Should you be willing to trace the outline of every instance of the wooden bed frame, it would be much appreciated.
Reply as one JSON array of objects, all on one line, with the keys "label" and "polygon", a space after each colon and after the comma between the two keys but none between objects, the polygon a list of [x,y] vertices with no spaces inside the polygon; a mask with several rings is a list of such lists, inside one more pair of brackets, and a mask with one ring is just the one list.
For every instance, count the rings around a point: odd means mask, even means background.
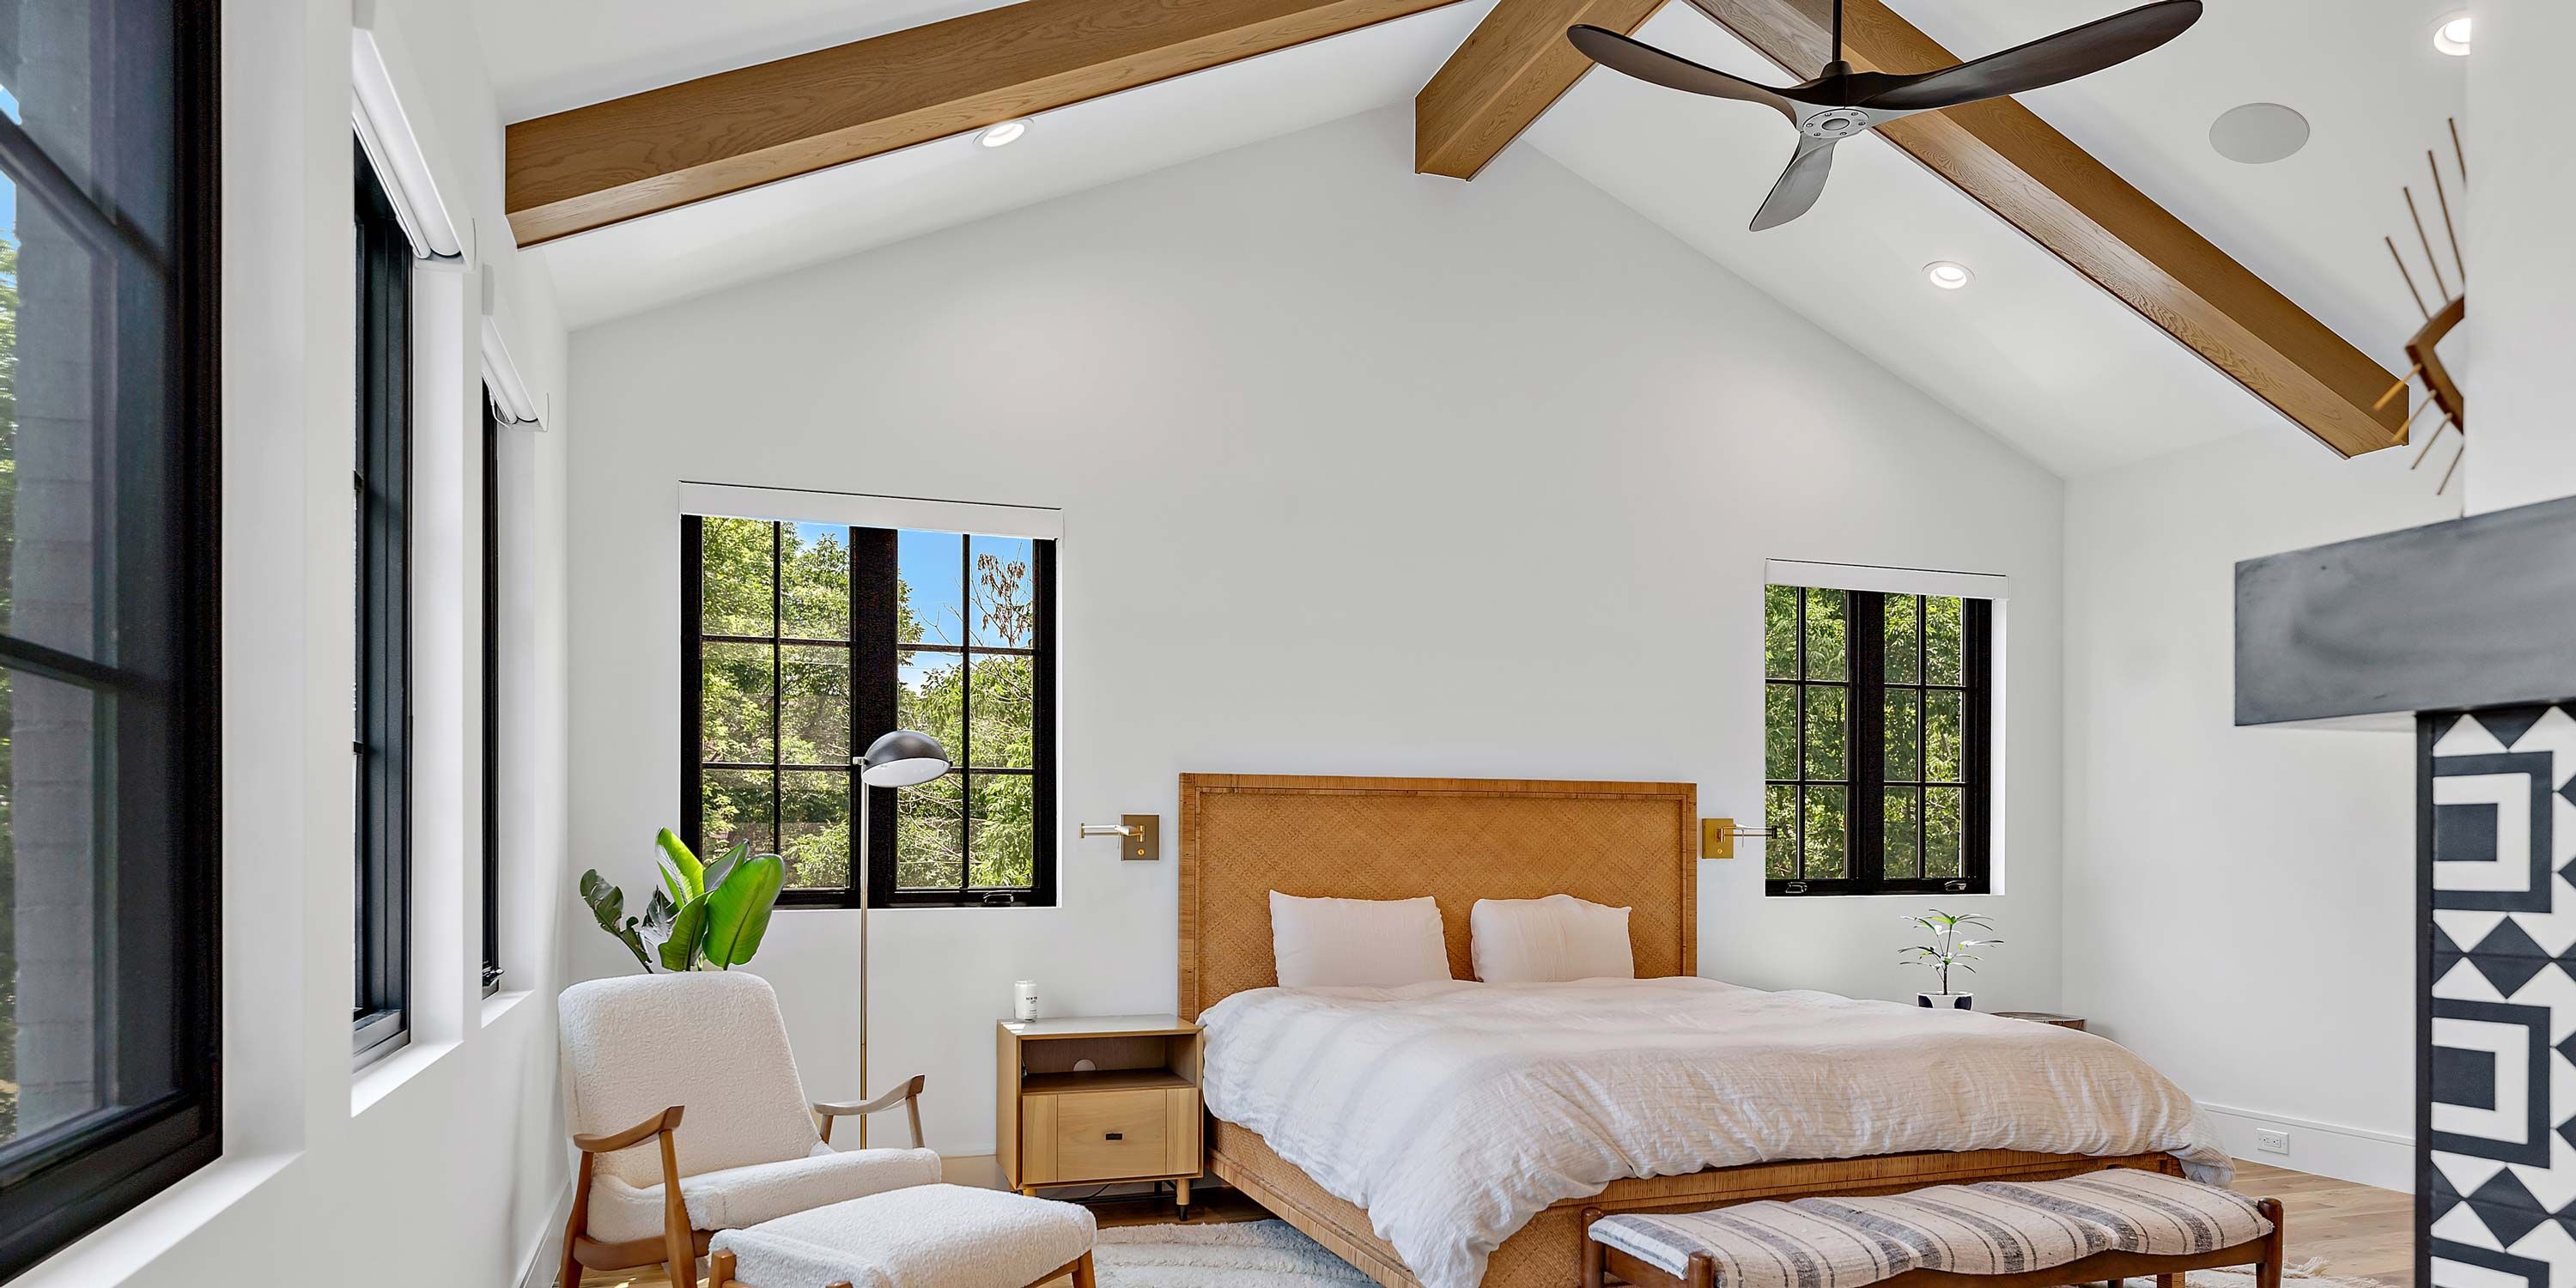
[{"label": "wooden bed frame", "polygon": [[[1385,899],[1431,896],[1440,903],[1453,977],[1472,979],[1468,917],[1474,900],[1535,898],[1558,893],[1631,908],[1631,938],[1638,977],[1696,975],[1696,793],[1691,784],[1185,774],[1180,779],[1179,1011],[1190,1019],[1234,992],[1275,985],[1267,894]],[[1598,1194],[1566,1200],[1538,1214],[1492,1253],[1482,1288],[1574,1288],[1582,1275],[1583,1211],[1697,1210],[1760,1199],[1897,1192],[1935,1184],[2004,1179],[2054,1179],[2120,1165],[2181,1174],[2179,1161],[2161,1154],[2108,1157],[1987,1150],[1768,1163],[1614,1182]],[[1249,1129],[1215,1118],[1209,1133],[1208,1169],[1388,1288],[1421,1288],[1392,1246],[1375,1235],[1365,1211],[1330,1194]]]}]

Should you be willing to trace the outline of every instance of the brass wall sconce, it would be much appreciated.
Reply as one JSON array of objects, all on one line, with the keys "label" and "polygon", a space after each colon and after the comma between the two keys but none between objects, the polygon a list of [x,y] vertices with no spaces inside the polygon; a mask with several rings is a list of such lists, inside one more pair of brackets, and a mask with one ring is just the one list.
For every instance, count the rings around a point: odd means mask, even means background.
[{"label": "brass wall sconce", "polygon": [[1126,814],[1120,824],[1081,824],[1078,828],[1078,837],[1115,836],[1123,838],[1121,844],[1122,860],[1159,860],[1159,815]]}]

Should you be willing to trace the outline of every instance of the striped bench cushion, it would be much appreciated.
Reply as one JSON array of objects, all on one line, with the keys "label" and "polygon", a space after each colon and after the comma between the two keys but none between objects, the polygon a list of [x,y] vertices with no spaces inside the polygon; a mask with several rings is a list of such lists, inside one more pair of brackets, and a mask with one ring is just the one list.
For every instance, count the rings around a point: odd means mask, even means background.
[{"label": "striped bench cushion", "polygon": [[1590,1227],[1590,1237],[1682,1278],[1694,1253],[1707,1253],[1717,1265],[1717,1283],[1733,1288],[1856,1288],[1924,1267],[1964,1274],[2007,1274],[2051,1268],[2108,1250],[2161,1256],[2203,1253],[2260,1239],[2272,1229],[2250,1200],[2224,1189],[2154,1172],[2117,1168],[2063,1180],[1938,1186],[1899,1195],[1755,1202],[1693,1214],[1605,1216]]}]

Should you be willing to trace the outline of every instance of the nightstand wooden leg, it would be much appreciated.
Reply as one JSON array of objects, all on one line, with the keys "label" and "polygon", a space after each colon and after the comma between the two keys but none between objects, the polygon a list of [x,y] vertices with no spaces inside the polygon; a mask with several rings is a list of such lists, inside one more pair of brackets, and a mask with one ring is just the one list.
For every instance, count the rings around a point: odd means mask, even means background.
[{"label": "nightstand wooden leg", "polygon": [[1035,1197],[1037,1191],[1035,1186],[1023,1186],[1018,1191],[1022,1196],[1031,1197]]}]

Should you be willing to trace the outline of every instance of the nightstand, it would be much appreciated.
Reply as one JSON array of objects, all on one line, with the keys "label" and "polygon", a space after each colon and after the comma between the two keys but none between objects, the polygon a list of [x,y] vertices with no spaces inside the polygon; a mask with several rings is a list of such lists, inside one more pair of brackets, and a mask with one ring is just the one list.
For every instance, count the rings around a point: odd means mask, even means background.
[{"label": "nightstand", "polygon": [[1000,1162],[1009,1186],[1027,1195],[1044,1186],[1150,1181],[1172,1181],[1178,1206],[1186,1213],[1192,1181],[1203,1175],[1201,1076],[1202,1033],[1197,1025],[1171,1015],[1049,1018],[997,1024],[997,1138]]},{"label": "nightstand", "polygon": [[1991,1013],[1998,1017],[2024,1020],[2072,1029],[2080,1032],[2086,1030],[2087,1022],[2083,1017],[2056,1013],[2042,1012],[2003,1011]]}]

